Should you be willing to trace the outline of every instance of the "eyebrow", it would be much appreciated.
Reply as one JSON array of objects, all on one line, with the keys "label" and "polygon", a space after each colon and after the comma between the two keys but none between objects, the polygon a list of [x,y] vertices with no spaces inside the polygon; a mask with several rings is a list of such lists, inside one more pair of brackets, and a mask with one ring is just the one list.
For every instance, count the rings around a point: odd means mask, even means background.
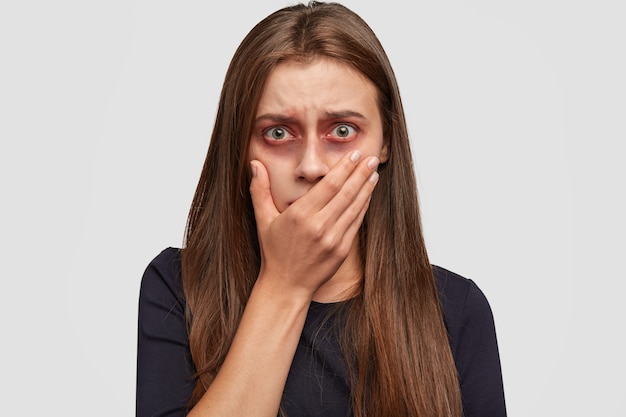
[{"label": "eyebrow", "polygon": [[265,114],[258,117],[255,120],[256,123],[263,120],[267,120],[278,123],[283,123],[290,124],[288,123],[293,123],[297,120],[295,118],[279,114],[273,114],[269,113],[271,114]]},{"label": "eyebrow", "polygon": [[329,112],[325,112],[325,115],[326,119],[336,119],[349,118],[353,117],[361,119],[366,120],[366,117],[360,113],[355,111],[347,110],[343,110],[345,111]]},{"label": "eyebrow", "polygon": [[[328,120],[350,118],[358,118],[364,120],[368,120],[365,116],[358,112],[350,110],[344,110],[340,111],[328,111],[324,113],[324,118]],[[288,124],[297,122],[296,118],[280,114],[268,113],[260,116],[255,119],[256,123],[263,120],[269,120],[273,122],[279,123],[283,123]]]}]

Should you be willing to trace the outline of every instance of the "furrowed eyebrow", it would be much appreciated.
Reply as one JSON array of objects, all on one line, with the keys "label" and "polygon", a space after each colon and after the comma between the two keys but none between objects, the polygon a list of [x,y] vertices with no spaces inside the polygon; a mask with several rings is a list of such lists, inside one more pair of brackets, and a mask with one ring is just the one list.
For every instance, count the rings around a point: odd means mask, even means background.
[{"label": "furrowed eyebrow", "polygon": [[[330,120],[335,119],[352,118],[352,117],[361,119],[366,120],[367,118],[359,112],[348,110],[342,111],[333,111],[324,113],[324,118]],[[268,120],[277,123],[283,123],[287,124],[292,123],[296,123],[297,119],[295,118],[279,114],[268,113],[260,116],[255,119],[256,124],[257,123],[264,120]]]},{"label": "furrowed eyebrow", "polygon": [[257,123],[263,120],[268,120],[277,123],[282,123],[286,124],[295,123],[296,119],[292,117],[282,115],[278,114],[265,114],[256,118],[255,121]]},{"label": "furrowed eyebrow", "polygon": [[329,112],[325,112],[325,117],[328,119],[339,119],[355,117],[361,119],[366,120],[366,117],[360,113],[359,113],[355,111],[348,110],[344,110],[346,111]]}]

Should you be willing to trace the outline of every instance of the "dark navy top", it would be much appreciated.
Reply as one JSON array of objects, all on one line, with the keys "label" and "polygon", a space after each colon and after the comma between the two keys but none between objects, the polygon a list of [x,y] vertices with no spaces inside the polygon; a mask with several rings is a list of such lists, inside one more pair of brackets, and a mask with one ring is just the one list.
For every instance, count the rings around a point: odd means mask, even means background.
[{"label": "dark navy top", "polygon": [[[189,351],[185,317],[185,299],[183,294],[180,267],[180,249],[168,248],[159,254],[147,267],[141,283],[139,306],[136,411],[138,417],[183,416],[195,382],[193,376],[195,370]],[[434,265],[433,269],[460,383],[463,405],[464,417],[506,417],[500,362],[492,313],[486,298],[474,282]],[[288,417],[350,417],[349,381],[345,362],[332,328],[337,315],[327,314],[335,310],[336,305],[312,302],[305,323],[284,390],[282,406]]]}]

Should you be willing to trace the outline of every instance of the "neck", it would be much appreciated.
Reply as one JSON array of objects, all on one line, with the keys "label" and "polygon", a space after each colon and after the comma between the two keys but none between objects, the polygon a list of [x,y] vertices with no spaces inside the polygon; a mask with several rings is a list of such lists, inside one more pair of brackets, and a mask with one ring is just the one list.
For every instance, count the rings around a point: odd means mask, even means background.
[{"label": "neck", "polygon": [[313,300],[322,303],[328,303],[342,301],[353,297],[357,291],[362,280],[363,274],[363,269],[359,255],[359,251],[358,238],[356,238],[352,246],[349,254],[335,274],[314,293]]}]

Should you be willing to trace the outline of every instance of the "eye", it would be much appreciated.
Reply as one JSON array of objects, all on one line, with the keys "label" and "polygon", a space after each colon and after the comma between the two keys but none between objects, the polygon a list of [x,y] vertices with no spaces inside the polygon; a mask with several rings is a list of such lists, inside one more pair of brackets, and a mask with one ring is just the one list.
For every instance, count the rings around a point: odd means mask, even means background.
[{"label": "eye", "polygon": [[336,137],[336,138],[345,139],[350,137],[356,134],[356,130],[353,126],[346,124],[339,124],[332,130],[329,136]]},{"label": "eye", "polygon": [[276,140],[274,141],[282,140],[290,136],[289,132],[284,128],[282,127],[272,127],[266,130],[265,130],[263,134],[267,138],[271,140]]}]

